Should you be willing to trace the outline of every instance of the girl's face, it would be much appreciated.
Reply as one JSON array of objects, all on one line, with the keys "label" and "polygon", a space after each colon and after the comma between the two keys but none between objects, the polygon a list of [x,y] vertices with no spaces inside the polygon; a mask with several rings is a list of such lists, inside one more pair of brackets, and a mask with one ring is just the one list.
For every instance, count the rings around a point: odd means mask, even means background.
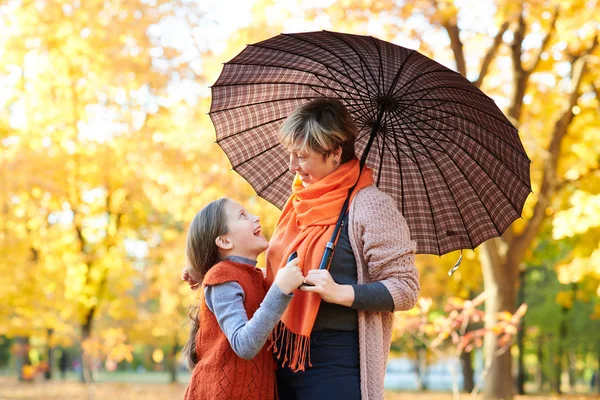
[{"label": "girl's face", "polygon": [[259,217],[250,214],[243,206],[236,202],[228,200],[225,204],[224,209],[227,221],[228,233],[217,238],[217,244],[221,249],[224,255],[236,255],[252,259],[256,259],[260,254],[268,248],[268,242],[262,233]]},{"label": "girl's face", "polygon": [[341,148],[326,156],[310,150],[299,151],[289,150],[290,158],[290,162],[289,167],[290,171],[297,174],[300,178],[304,187],[306,187],[322,179],[337,169],[340,164],[341,152]]}]

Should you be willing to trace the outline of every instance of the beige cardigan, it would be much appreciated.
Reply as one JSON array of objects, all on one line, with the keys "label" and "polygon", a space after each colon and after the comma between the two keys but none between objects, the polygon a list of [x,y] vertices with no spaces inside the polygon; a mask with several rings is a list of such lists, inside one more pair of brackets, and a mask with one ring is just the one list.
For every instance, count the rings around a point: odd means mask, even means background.
[{"label": "beige cardigan", "polygon": [[[359,284],[380,281],[385,285],[393,297],[396,311],[409,310],[415,306],[420,290],[419,275],[415,265],[415,257],[416,243],[410,239],[408,226],[392,198],[373,185],[359,191],[351,203],[349,210],[349,239],[357,262],[357,279]],[[359,311],[359,340],[361,392],[361,400],[384,400],[384,391],[383,386],[386,366],[391,344],[392,329],[394,314],[390,312],[381,312]]]}]

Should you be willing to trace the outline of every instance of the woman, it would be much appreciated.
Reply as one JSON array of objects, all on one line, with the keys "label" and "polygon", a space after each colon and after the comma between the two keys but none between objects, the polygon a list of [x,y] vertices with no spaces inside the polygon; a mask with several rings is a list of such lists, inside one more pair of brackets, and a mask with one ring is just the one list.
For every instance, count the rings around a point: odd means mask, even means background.
[{"label": "woman", "polygon": [[[414,265],[415,244],[410,238],[408,227],[393,200],[374,186],[371,169],[365,168],[361,174],[354,150],[358,130],[349,113],[340,102],[330,99],[318,99],[300,107],[287,118],[280,130],[280,142],[290,153],[290,170],[296,174],[292,188],[293,193],[284,207],[267,251],[267,274],[269,283],[293,251],[298,253],[305,278],[305,285],[297,291],[272,336],[272,346],[278,362],[277,381],[280,400],[358,399],[369,400],[383,400],[383,382],[390,346],[394,311],[411,309],[415,304],[420,290],[418,273]],[[355,185],[348,213],[344,220],[329,270],[318,270],[325,245],[330,239],[348,191]]]}]

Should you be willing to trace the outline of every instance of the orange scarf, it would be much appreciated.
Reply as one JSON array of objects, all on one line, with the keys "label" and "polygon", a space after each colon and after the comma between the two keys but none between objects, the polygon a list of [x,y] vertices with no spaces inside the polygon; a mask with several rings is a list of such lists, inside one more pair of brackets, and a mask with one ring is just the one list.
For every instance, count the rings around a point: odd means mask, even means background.
[{"label": "orange scarf", "polygon": [[[323,255],[326,243],[330,240],[348,192],[358,179],[358,183],[350,199],[361,189],[373,183],[372,170],[365,167],[359,179],[359,160],[352,160],[343,164],[328,176],[304,188],[298,174],[295,178],[292,187],[292,194],[284,206],[271,240],[267,254],[267,282],[271,285],[277,271],[285,266],[289,255],[294,251],[298,252],[299,265],[305,275],[312,269],[318,269]],[[283,365],[289,362],[289,366],[293,371],[304,370],[309,352],[310,336],[318,311],[321,299],[318,294],[296,290],[292,300],[272,334],[272,345],[278,358],[284,356]],[[278,346],[278,339],[283,339],[284,347]]]}]

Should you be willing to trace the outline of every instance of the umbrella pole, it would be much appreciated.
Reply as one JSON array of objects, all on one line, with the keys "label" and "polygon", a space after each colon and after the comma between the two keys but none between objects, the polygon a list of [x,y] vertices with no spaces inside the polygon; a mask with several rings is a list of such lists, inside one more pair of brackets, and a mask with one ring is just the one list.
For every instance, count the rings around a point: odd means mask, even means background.
[{"label": "umbrella pole", "polygon": [[331,262],[339,234],[343,224],[343,220],[348,211],[350,201],[350,197],[357,184],[366,162],[367,157],[379,127],[383,114],[383,107],[379,113],[377,123],[373,125],[371,134],[360,161],[360,168],[359,177],[357,181],[349,191],[343,206],[330,241],[326,245],[325,250],[318,269],[328,269]]}]

